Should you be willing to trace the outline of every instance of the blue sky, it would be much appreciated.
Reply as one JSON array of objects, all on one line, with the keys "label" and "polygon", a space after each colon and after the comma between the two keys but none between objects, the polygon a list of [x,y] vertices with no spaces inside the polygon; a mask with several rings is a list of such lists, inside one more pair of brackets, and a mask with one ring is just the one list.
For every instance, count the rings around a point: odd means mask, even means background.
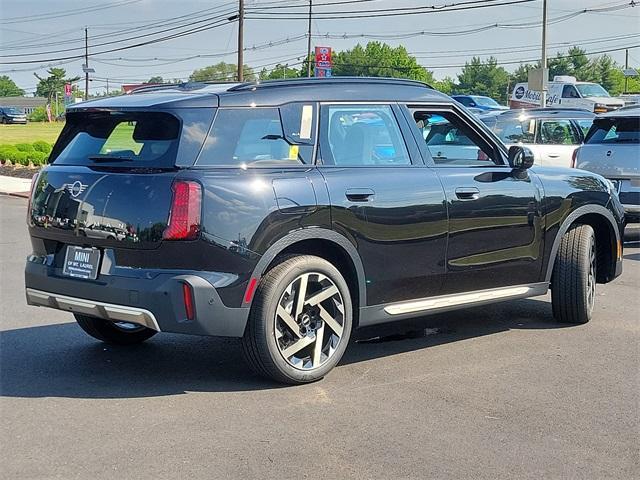
[{"label": "blue sky", "polygon": [[[27,91],[33,91],[37,82],[32,72],[44,74],[47,65],[61,63],[52,59],[79,54],[81,49],[56,54],[46,52],[83,47],[84,26],[89,27],[90,51],[127,45],[135,42],[114,43],[104,47],[90,46],[150,32],[142,28],[153,22],[167,21],[199,10],[212,9],[195,18],[195,22],[213,15],[224,16],[235,8],[236,3],[228,0],[55,0],[1,0],[0,5],[0,42],[4,61],[39,60],[28,64],[0,64],[0,74],[8,75]],[[432,69],[437,77],[454,76],[472,55],[486,57],[493,54],[509,70],[516,69],[518,61],[540,58],[540,26],[528,28],[490,28],[477,33],[442,35],[497,24],[527,24],[541,20],[542,0],[522,4],[464,11],[365,19],[314,19],[312,26],[313,35],[347,35],[351,38],[313,38],[313,44],[343,49],[372,40],[366,35],[393,36],[424,31],[438,34],[384,39],[387,43],[404,46],[418,57],[419,63]],[[105,89],[107,77],[112,86],[144,80],[154,75],[186,79],[192,70],[220,61],[235,62],[237,23],[224,22],[220,27],[180,38],[127,50],[96,55],[89,60],[96,71],[91,93]],[[548,37],[550,55],[573,44],[582,45],[589,52],[640,44],[640,6],[604,13],[587,13],[550,25]],[[279,60],[297,64],[306,53],[306,20],[248,19],[245,24],[245,47],[262,46],[275,42],[273,47],[250,50],[245,53],[245,63],[272,68]],[[321,7],[322,3],[333,3],[347,0],[314,0],[316,11],[341,11],[459,3],[469,0],[377,0]],[[549,0],[549,18],[558,19],[578,10],[626,4],[626,0]],[[275,12],[274,5],[306,6],[308,0],[246,0],[247,8],[263,7],[264,11]],[[64,60],[69,75],[82,75],[82,60]],[[640,47],[630,51],[632,65],[640,65]],[[618,63],[624,63],[624,51],[610,53]],[[304,13],[305,8],[296,9],[279,9]],[[217,55],[207,59],[196,55]],[[79,14],[80,9],[94,9]],[[113,35],[127,29],[125,34]]]}]

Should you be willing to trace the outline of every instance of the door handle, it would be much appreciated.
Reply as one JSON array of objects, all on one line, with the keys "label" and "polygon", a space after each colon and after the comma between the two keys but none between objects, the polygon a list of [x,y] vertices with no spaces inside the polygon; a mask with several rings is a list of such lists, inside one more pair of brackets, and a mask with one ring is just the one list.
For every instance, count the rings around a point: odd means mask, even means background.
[{"label": "door handle", "polygon": [[561,155],[557,153],[548,153],[548,156],[551,158],[557,158]]},{"label": "door handle", "polygon": [[367,202],[373,197],[375,192],[371,189],[367,188],[352,188],[346,190],[345,194],[347,199],[353,202]]},{"label": "door handle", "polygon": [[457,197],[461,200],[475,200],[479,198],[480,192],[478,188],[474,187],[458,187],[455,191]]}]

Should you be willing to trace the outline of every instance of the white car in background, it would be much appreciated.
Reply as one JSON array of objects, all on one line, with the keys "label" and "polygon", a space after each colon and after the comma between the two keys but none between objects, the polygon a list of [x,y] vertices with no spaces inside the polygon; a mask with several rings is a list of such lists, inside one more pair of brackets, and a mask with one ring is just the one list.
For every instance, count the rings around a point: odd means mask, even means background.
[{"label": "white car in background", "polygon": [[534,164],[544,166],[571,167],[574,151],[583,143],[586,133],[592,125],[595,115],[591,112],[579,109],[557,108],[513,110],[501,112],[492,112],[478,116],[507,146],[518,145],[523,145],[529,148],[534,154]]}]

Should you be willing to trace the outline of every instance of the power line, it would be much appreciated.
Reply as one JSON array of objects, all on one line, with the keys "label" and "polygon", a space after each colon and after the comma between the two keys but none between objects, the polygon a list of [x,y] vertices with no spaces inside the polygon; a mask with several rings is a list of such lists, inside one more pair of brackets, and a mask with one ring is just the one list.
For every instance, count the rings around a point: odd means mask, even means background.
[{"label": "power line", "polygon": [[[316,17],[323,20],[330,19],[341,19],[389,17],[411,15],[451,12],[454,11],[464,11],[485,8],[514,5],[533,2],[538,0],[473,0],[466,2],[462,2],[439,6],[433,6],[411,7],[387,9],[365,10],[321,12],[316,12]],[[249,19],[264,19],[299,20],[301,12],[287,12],[253,11],[246,17]],[[492,3],[499,1],[503,3]]]},{"label": "power line", "polygon": [[[131,45],[95,52],[94,55],[116,52],[153,44],[209,30],[230,24],[230,20],[224,19],[212,23],[182,32],[176,33],[163,37],[146,41]],[[0,64],[18,64],[43,63],[62,60],[66,60],[82,58],[83,54],[72,55],[50,59],[27,60],[13,61],[0,61]]]},{"label": "power line", "polygon": [[0,20],[0,24],[9,24],[31,22],[46,20],[83,14],[91,12],[125,6],[130,4],[142,2],[144,0],[127,0],[107,5],[96,5],[88,7],[47,13],[16,17],[11,17]]},{"label": "power line", "polygon": [[[207,24],[207,22],[213,22],[224,19],[227,20],[228,14],[233,12],[233,11],[220,14],[193,22],[188,25],[182,25],[165,29],[155,32],[138,35],[131,37],[91,45],[93,48],[115,44],[147,37],[182,29],[188,26],[193,29],[195,24]],[[0,57],[6,58],[26,56],[47,55],[57,53],[63,53],[78,50],[84,47],[74,47],[70,48],[50,51],[29,53],[16,54],[0,55]]]}]

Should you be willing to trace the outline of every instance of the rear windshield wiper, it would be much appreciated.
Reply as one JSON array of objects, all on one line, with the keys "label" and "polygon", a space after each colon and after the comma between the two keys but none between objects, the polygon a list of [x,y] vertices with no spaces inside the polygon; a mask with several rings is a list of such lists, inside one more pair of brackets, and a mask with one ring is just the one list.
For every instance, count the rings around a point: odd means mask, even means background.
[{"label": "rear windshield wiper", "polygon": [[95,156],[89,156],[88,158],[93,161],[98,162],[132,162],[135,160],[129,157],[114,156],[104,155],[97,155]]}]

